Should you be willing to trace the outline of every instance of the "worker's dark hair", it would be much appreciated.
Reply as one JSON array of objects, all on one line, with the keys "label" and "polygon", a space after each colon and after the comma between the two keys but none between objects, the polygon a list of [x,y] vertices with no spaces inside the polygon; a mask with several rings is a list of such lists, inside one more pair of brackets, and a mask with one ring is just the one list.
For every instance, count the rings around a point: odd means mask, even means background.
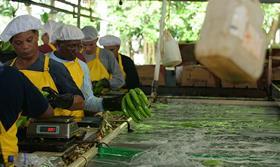
[{"label": "worker's dark hair", "polygon": [[[37,30],[31,30],[33,33],[38,35],[39,33],[39,31]],[[11,44],[14,36],[12,38],[11,37],[9,41]]]}]

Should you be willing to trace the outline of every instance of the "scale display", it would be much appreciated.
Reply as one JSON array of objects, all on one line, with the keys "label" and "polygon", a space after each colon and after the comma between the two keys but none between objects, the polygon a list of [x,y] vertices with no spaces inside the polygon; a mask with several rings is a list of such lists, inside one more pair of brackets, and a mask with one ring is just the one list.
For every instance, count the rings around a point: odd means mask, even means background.
[{"label": "scale display", "polygon": [[59,134],[60,130],[59,126],[57,125],[37,125],[36,132],[38,134]]}]

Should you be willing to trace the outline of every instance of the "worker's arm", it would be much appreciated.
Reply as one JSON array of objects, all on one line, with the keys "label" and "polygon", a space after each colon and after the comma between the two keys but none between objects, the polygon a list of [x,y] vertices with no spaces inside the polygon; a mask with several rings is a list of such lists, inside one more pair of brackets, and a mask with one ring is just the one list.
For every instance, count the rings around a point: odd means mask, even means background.
[{"label": "worker's arm", "polygon": [[42,94],[31,82],[25,75],[21,74],[22,78],[22,85],[24,94],[24,98],[22,108],[22,114],[32,118],[45,117],[49,117],[53,116],[53,110],[52,108],[45,97]]},{"label": "worker's arm", "polygon": [[72,106],[69,108],[68,109],[73,111],[74,110],[83,110],[84,108],[84,100],[83,96],[78,95],[74,95],[74,98]]},{"label": "worker's arm", "polygon": [[122,59],[122,63],[124,68],[124,72],[126,73],[126,77],[125,82],[126,80],[126,86],[128,89],[132,89],[140,86],[140,83],[138,74],[134,63],[133,60],[126,56],[122,55],[121,54]]},{"label": "worker's arm", "polygon": [[109,50],[102,49],[100,53],[100,58],[102,62],[105,66],[110,74],[112,75],[112,79],[109,80],[110,84],[110,87],[113,89],[117,89],[122,87],[125,83],[125,81],[120,69],[120,68],[117,61],[112,52],[108,51]]},{"label": "worker's arm", "polygon": [[51,76],[54,81],[57,88],[60,96],[61,96],[61,100],[65,100],[66,103],[72,103],[69,105],[65,105],[68,107],[63,107],[70,110],[83,110],[84,106],[84,98],[82,93],[75,83],[70,73],[67,69],[63,64],[51,59],[50,60],[50,72]]},{"label": "worker's arm", "polygon": [[45,118],[54,116],[53,115],[53,109],[49,104],[47,110],[39,117]]},{"label": "worker's arm", "polygon": [[79,60],[79,62],[84,73],[84,77],[83,84],[81,90],[85,98],[85,104],[84,109],[90,111],[96,112],[100,112],[104,111],[102,104],[102,98],[97,98],[99,97],[94,96],[92,88],[92,84],[90,78],[90,73],[87,64]]},{"label": "worker's arm", "polygon": [[0,119],[3,126],[7,130],[14,124],[18,117],[22,111],[22,115],[35,118],[42,116],[40,115],[48,116],[52,116],[52,108],[50,108],[47,100],[43,96],[40,92],[31,82],[31,81],[20,72],[12,67],[7,66],[2,68],[0,64],[0,109],[1,107],[0,114]]}]

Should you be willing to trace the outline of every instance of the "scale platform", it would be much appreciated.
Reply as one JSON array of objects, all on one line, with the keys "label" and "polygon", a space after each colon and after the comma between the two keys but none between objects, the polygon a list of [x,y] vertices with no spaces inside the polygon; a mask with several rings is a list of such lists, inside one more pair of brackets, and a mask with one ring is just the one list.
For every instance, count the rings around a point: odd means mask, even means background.
[{"label": "scale platform", "polygon": [[73,137],[79,132],[79,128],[77,123],[73,121],[73,117],[52,117],[54,118],[44,119],[39,119],[31,123],[27,129],[27,138],[43,138],[62,139],[69,139]]},{"label": "scale platform", "polygon": [[[38,119],[31,123],[27,129],[26,136],[25,140],[19,141],[19,147],[21,151],[28,152],[40,151],[55,152],[63,152],[68,149],[76,145],[81,143],[85,143],[94,142],[96,137],[95,133],[96,129],[94,129],[94,133],[89,133],[87,128],[79,128],[77,122],[74,122],[73,117],[54,117],[47,119]],[[84,123],[89,123],[91,119]],[[94,138],[88,138],[89,135]]]}]

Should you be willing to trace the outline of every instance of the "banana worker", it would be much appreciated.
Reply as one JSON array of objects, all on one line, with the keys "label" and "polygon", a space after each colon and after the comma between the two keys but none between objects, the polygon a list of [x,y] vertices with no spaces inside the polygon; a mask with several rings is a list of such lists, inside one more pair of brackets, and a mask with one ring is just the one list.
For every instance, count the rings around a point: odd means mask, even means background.
[{"label": "banana worker", "polygon": [[0,63],[0,109],[1,107],[0,114],[0,155],[3,162],[0,161],[0,163],[7,163],[8,156],[12,156],[16,157],[18,153],[18,148],[17,144],[18,140],[16,135],[17,131],[16,121],[20,115],[24,115],[28,117],[34,118],[43,117],[48,117],[52,116],[53,112],[52,108],[47,101],[43,96],[39,90],[33,85],[27,77],[13,67],[5,66]]},{"label": "banana worker", "polygon": [[39,48],[40,52],[45,53],[43,54],[48,53],[56,50],[56,46],[55,41],[56,39],[55,32],[63,26],[63,23],[59,22],[56,22],[52,20],[50,20],[46,23],[45,23],[42,29],[43,32],[42,33],[41,39],[43,43]]},{"label": "banana worker", "polygon": [[29,78],[30,81],[40,90],[48,92],[49,94],[47,97],[51,105],[54,109],[54,113],[67,112],[72,112],[83,109],[84,105],[84,99],[82,93],[76,85],[66,67],[61,63],[55,61],[44,55],[39,52],[38,45],[38,31],[41,27],[40,20],[30,15],[23,15],[15,18],[9,23],[0,36],[3,41],[9,41],[13,46],[17,55],[17,57],[11,61],[7,63],[7,64],[16,68]]},{"label": "banana worker", "polygon": [[139,78],[135,65],[132,59],[126,56],[119,53],[121,42],[120,38],[117,37],[112,35],[107,35],[105,36],[100,38],[99,40],[99,44],[103,46],[106,49],[110,50],[114,55],[117,60],[122,73],[125,79],[125,88],[132,89],[140,86]]},{"label": "banana worker", "polygon": [[[98,34],[95,28],[91,26],[85,26],[82,30],[85,36],[86,37],[82,40],[83,48],[84,46],[83,54],[85,58],[90,71],[90,76],[92,83],[93,81],[93,86],[97,85],[101,85],[101,87],[114,89],[118,89],[122,87],[125,83],[124,78],[119,67],[117,62],[115,58],[111,52],[107,50],[97,47]],[[94,84],[97,82],[99,84]]]},{"label": "banana worker", "polygon": [[[70,25],[64,25],[61,30],[56,41],[58,48],[55,52],[50,53],[50,58],[64,64],[67,68],[76,84],[82,92],[85,98],[85,104],[84,109],[88,111],[96,112],[100,112],[108,110],[120,110],[121,102],[121,97],[111,98],[106,98],[106,99],[95,97],[92,90],[92,83],[91,85],[89,70],[87,64],[76,57],[76,53],[80,50],[82,45],[81,41],[84,37],[83,33],[78,27]],[[84,117],[84,112],[82,110],[76,115]]]},{"label": "banana worker", "polygon": [[[60,32],[61,32],[61,28],[62,28],[64,24],[61,22],[56,22],[52,20],[49,20],[43,27],[43,34],[41,38],[42,42],[43,40],[43,46],[42,44],[39,48],[40,52],[45,54],[48,53],[58,50],[57,49],[56,39],[57,39]],[[76,56],[81,60],[85,62],[85,58],[83,56],[80,52],[77,52]]]}]

